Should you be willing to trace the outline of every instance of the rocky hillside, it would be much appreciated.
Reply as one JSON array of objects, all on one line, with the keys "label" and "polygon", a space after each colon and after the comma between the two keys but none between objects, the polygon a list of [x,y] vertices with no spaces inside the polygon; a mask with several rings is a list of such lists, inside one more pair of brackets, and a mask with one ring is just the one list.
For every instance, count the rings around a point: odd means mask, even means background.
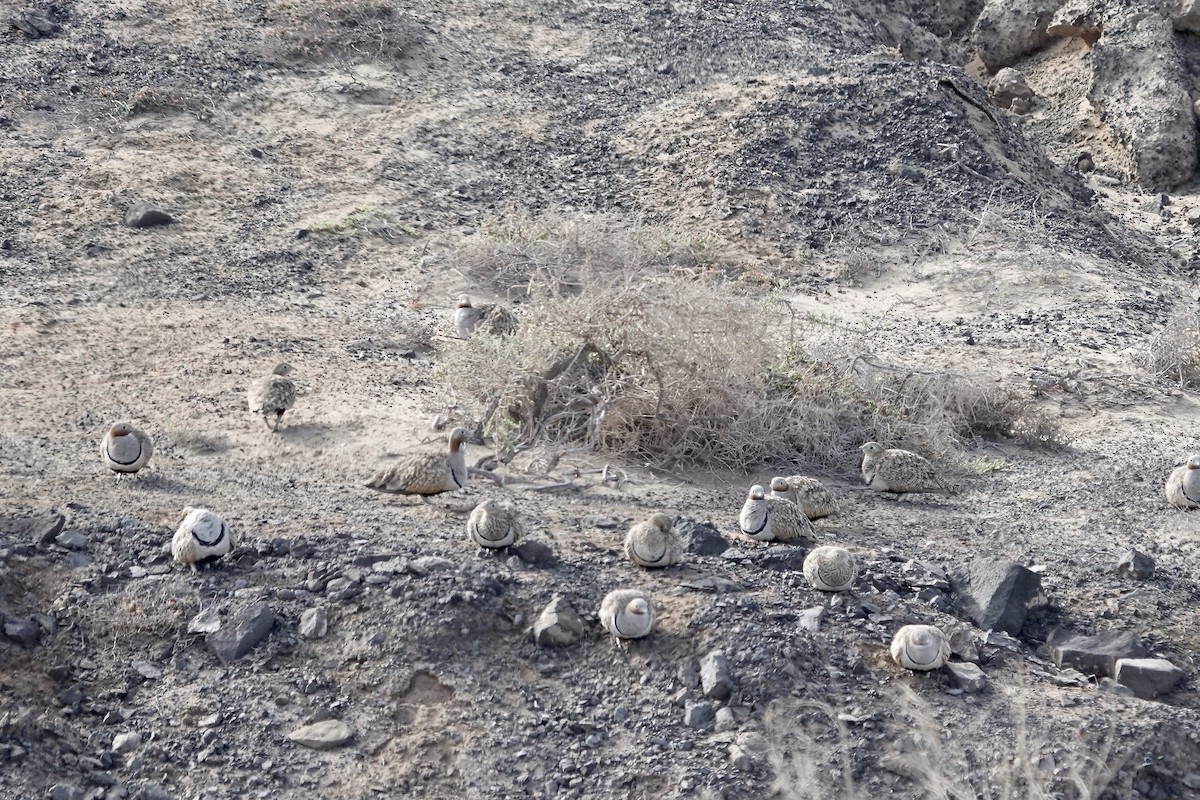
[{"label": "rocky hillside", "polygon": [[[470,3],[358,0],[0,2],[0,129],[0,393],[7,411],[0,438],[0,798],[480,797],[1192,797],[1200,790],[1200,695],[1196,694],[1200,518],[1164,503],[1166,474],[1196,446],[1200,341],[1192,300],[1200,201],[1193,184],[1200,9],[1174,4],[1011,2]],[[745,464],[617,447],[656,420],[687,374],[722,399],[790,392],[790,427],[773,419]],[[815,473],[835,494],[840,512],[815,524],[815,542],[849,548],[860,568],[850,591],[821,593],[802,574],[808,544],[755,543],[739,535],[738,514],[750,485],[793,473]],[[413,448],[443,449],[449,421],[470,427],[468,488],[425,502],[368,490],[367,478]],[[922,450],[957,493],[889,498],[863,488],[856,447],[868,438]],[[197,573],[172,561],[169,544],[185,506],[211,507],[231,525],[236,549]],[[625,558],[625,530],[662,511],[686,544],[682,565],[651,572]],[[597,620],[602,597],[615,588],[644,589],[659,614],[649,637],[618,645]],[[282,360],[295,366],[300,396],[277,434],[246,410],[246,387]],[[155,439],[149,467],[120,482],[99,460],[100,437],[114,420],[131,419]],[[901,669],[888,654],[894,633],[912,623],[939,625],[951,642],[950,664],[927,673]],[[488,497],[517,507],[527,530],[518,545],[492,553],[467,540],[466,514]],[[512,308],[518,335],[456,334],[452,306],[460,293]],[[737,408],[691,419],[700,430],[744,431]]]}]

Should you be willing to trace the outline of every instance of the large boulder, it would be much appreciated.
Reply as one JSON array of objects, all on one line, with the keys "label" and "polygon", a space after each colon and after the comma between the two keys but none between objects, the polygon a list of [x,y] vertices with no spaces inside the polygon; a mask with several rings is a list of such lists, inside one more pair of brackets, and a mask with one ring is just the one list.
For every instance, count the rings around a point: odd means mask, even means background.
[{"label": "large boulder", "polygon": [[977,19],[971,38],[980,59],[990,71],[1013,65],[1023,56],[1040,49],[1053,39],[1047,29],[1060,4],[1059,0],[985,0],[983,8]]},{"label": "large boulder", "polygon": [[999,630],[1014,636],[1018,635],[1024,623],[1029,604],[1040,592],[1040,575],[1010,560],[996,557],[988,557],[975,560],[965,567],[951,572],[952,589],[968,618],[982,629]]}]

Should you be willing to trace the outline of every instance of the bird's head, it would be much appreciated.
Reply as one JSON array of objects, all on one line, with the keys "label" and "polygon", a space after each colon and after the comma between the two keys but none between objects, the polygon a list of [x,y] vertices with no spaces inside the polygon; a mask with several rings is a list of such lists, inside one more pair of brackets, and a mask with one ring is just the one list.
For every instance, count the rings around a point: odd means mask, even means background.
[{"label": "bird's head", "polygon": [[761,500],[765,498],[765,491],[763,486],[756,484],[751,487],[747,496],[749,500]]},{"label": "bird's head", "polygon": [[110,435],[115,436],[122,436],[130,434],[134,430],[132,423],[125,421],[120,421],[112,424],[109,430]]},{"label": "bird's head", "polygon": [[626,609],[627,613],[637,616],[646,616],[649,612],[649,605],[645,599],[640,597],[632,600],[627,604]]},{"label": "bird's head", "polygon": [[771,479],[770,484],[770,489],[775,492],[788,492],[790,489],[790,485],[784,477],[776,476]]},{"label": "bird's head", "polygon": [[283,376],[288,376],[294,371],[291,365],[285,362],[279,362],[273,369],[273,374]]},{"label": "bird's head", "polygon": [[884,448],[878,443],[873,441],[869,441],[862,445],[859,449],[866,454],[879,454],[884,452]]},{"label": "bird's head", "polygon": [[1187,460],[1186,465],[1189,470],[1194,469],[1200,469],[1200,454],[1191,454]]}]

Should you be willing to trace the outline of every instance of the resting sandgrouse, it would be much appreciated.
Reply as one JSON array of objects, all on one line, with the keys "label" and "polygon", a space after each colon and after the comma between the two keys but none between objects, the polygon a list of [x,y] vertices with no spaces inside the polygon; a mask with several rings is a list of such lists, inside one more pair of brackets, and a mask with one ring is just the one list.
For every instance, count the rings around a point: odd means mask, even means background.
[{"label": "resting sandgrouse", "polygon": [[507,547],[517,541],[524,533],[523,527],[518,512],[507,506],[501,506],[495,499],[488,499],[478,504],[471,513],[466,525],[467,532],[470,539],[479,546],[490,549],[498,549]]},{"label": "resting sandgrouse", "polygon": [[765,489],[756,483],[749,491],[739,517],[739,525],[741,532],[751,539],[764,542],[775,540],[783,541],[794,540],[813,542],[813,528],[809,520],[795,503],[778,497],[765,497]]},{"label": "resting sandgrouse", "polygon": [[770,486],[772,496],[789,500],[798,505],[808,519],[813,520],[832,515],[837,513],[837,504],[830,490],[819,481],[813,478],[798,475],[794,476],[772,478]]},{"label": "resting sandgrouse", "polygon": [[618,641],[644,637],[651,633],[655,620],[655,610],[653,602],[647,594],[637,590],[614,590],[606,595],[602,601],[599,612],[599,619],[604,628],[616,637]]},{"label": "resting sandgrouse", "polygon": [[1186,461],[1176,465],[1168,477],[1165,488],[1167,502],[1172,506],[1183,509],[1200,508],[1200,454],[1191,454]]},{"label": "resting sandgrouse", "polygon": [[194,572],[198,563],[211,563],[229,553],[234,545],[232,532],[221,517],[207,509],[187,507],[184,510],[184,517],[173,537],[171,547],[172,555],[177,562],[190,566]]},{"label": "resting sandgrouse", "polygon": [[868,487],[878,492],[903,493],[921,493],[938,492],[954,494],[954,490],[947,486],[938,475],[930,462],[918,454],[902,449],[886,449],[876,442],[867,442],[859,448],[863,452],[862,475]]},{"label": "resting sandgrouse", "polygon": [[147,434],[126,420],[111,424],[101,443],[102,460],[109,469],[117,473],[118,481],[125,474],[135,474],[147,464],[153,452],[152,441]]},{"label": "resting sandgrouse", "polygon": [[626,555],[637,565],[649,568],[660,568],[679,563],[682,556],[682,543],[675,532],[672,519],[664,514],[656,513],[647,520],[633,525],[628,532],[624,544]]},{"label": "resting sandgrouse", "polygon": [[837,592],[852,588],[858,573],[857,561],[846,549],[837,546],[825,545],[813,549],[804,560],[803,567],[804,574],[811,586],[822,591]]},{"label": "resting sandgrouse", "polygon": [[926,671],[942,667],[948,660],[951,653],[951,646],[949,640],[940,628],[930,625],[906,625],[898,630],[892,641],[890,649],[893,660],[901,666],[911,670]]},{"label": "resting sandgrouse", "polygon": [[429,496],[464,488],[468,479],[468,472],[465,460],[466,440],[469,434],[463,427],[456,427],[449,434],[449,451],[413,453],[402,457],[386,469],[378,473],[365,484],[368,488],[387,493],[421,496],[423,501]]}]

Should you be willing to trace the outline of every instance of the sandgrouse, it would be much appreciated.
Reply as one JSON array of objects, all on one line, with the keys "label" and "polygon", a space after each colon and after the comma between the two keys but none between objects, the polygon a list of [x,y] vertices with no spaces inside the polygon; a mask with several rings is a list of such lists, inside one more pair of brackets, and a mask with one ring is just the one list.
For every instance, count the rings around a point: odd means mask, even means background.
[{"label": "sandgrouse", "polygon": [[857,577],[858,569],[856,559],[845,548],[829,545],[813,548],[803,561],[803,571],[806,578],[813,587],[822,591],[837,592],[852,588]]},{"label": "sandgrouse", "polygon": [[466,530],[471,541],[483,548],[498,549],[510,546],[524,535],[524,529],[518,513],[513,508],[500,505],[495,499],[488,499],[478,504],[471,513],[466,524]]},{"label": "sandgrouse", "polygon": [[187,507],[183,509],[184,517],[173,537],[170,551],[177,562],[190,566],[194,572],[198,563],[211,563],[229,553],[234,545],[233,534],[223,519],[208,509]]},{"label": "sandgrouse", "polygon": [[794,476],[772,478],[770,486],[772,497],[779,497],[789,500],[799,506],[809,521],[832,515],[837,513],[837,504],[830,490],[819,481],[813,478],[798,475]]},{"label": "sandgrouse", "polygon": [[751,539],[765,542],[775,540],[783,541],[796,540],[813,543],[813,528],[809,520],[795,503],[778,497],[766,497],[764,488],[756,483],[749,491],[739,517],[739,527],[743,534]]},{"label": "sandgrouse", "polygon": [[599,619],[604,628],[617,638],[619,644],[624,640],[645,637],[651,632],[655,621],[655,609],[652,599],[643,592],[636,590],[614,590],[603,598],[599,611]]},{"label": "sandgrouse", "polygon": [[923,493],[938,492],[955,494],[954,490],[944,483],[928,460],[918,454],[902,449],[886,449],[874,441],[863,444],[859,449],[863,452],[862,475],[868,487],[878,492],[900,493]]},{"label": "sandgrouse", "polygon": [[401,457],[389,467],[379,472],[365,484],[368,488],[387,493],[419,496],[427,503],[427,497],[465,487],[468,477],[465,454],[468,433],[465,428],[457,427],[450,432],[448,440],[449,446],[448,451],[432,452],[418,452]]},{"label": "sandgrouse", "polygon": [[250,412],[263,415],[265,423],[274,431],[278,430],[285,412],[294,406],[297,392],[295,383],[288,377],[294,369],[287,363],[278,363],[270,374],[258,379],[251,383],[247,390],[248,404]]},{"label": "sandgrouse", "polygon": [[128,421],[118,421],[111,425],[103,438],[101,446],[102,460],[109,469],[117,473],[118,482],[123,474],[135,474],[147,464],[153,452],[152,441],[147,434]]},{"label": "sandgrouse", "polygon": [[1167,502],[1172,506],[1183,509],[1200,508],[1200,454],[1190,454],[1186,461],[1176,465],[1168,477],[1165,488]]},{"label": "sandgrouse", "polygon": [[624,544],[626,554],[632,562],[642,567],[653,568],[667,567],[676,564],[681,560],[683,547],[678,535],[675,533],[672,519],[664,514],[656,513],[647,520],[633,525],[628,532]]},{"label": "sandgrouse", "polygon": [[948,660],[951,653],[951,646],[949,640],[940,628],[934,625],[905,625],[896,632],[890,647],[890,652],[894,661],[899,665],[910,670],[923,671],[933,670],[942,667]]}]

